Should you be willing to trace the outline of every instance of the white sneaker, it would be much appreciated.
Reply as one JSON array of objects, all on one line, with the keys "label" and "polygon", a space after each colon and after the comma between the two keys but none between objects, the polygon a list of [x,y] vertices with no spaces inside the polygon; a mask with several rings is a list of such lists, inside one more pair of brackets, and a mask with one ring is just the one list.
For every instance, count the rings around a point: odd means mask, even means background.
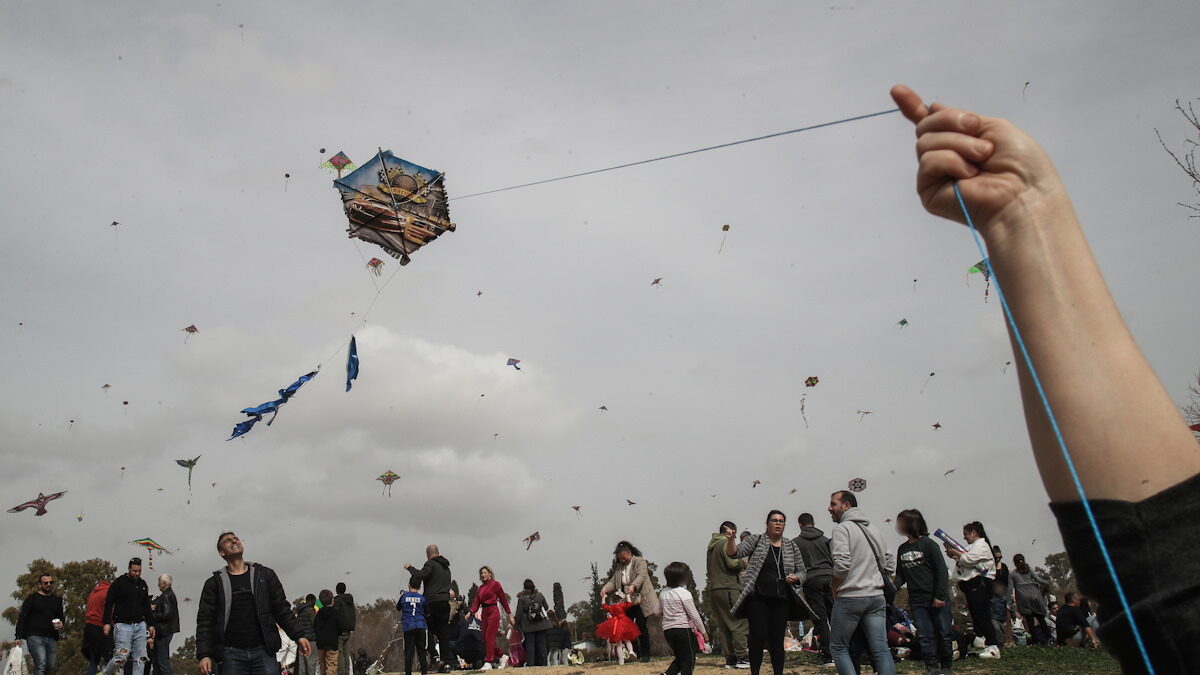
[{"label": "white sneaker", "polygon": [[[503,669],[507,667],[509,660],[509,655],[504,655],[500,658],[499,665],[499,669]],[[997,656],[998,659],[998,653]]]},{"label": "white sneaker", "polygon": [[994,645],[989,645],[980,654],[980,658],[993,659],[997,659],[1002,658],[998,647]]},{"label": "white sneaker", "polygon": [[483,666],[481,670],[491,670],[492,666],[490,662],[486,662]]},{"label": "white sneaker", "polygon": [[746,670],[750,669],[750,664],[748,659],[741,659],[736,662],[735,667],[737,669]]}]

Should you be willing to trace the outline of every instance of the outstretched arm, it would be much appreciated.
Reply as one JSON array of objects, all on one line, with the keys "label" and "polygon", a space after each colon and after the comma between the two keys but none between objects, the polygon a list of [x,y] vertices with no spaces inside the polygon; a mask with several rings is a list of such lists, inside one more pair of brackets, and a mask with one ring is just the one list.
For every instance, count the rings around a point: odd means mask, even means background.
[{"label": "outstretched arm", "polygon": [[[1049,157],[1032,139],[1009,122],[935,104],[927,108],[915,91],[898,85],[890,93],[905,116],[916,125],[918,158],[917,190],[927,211],[958,222],[965,222],[952,190],[955,179],[975,224],[986,243],[993,268],[1008,301],[1089,498],[1139,501],[1200,473],[1200,451],[1175,406],[1137,346],[1120,315],[1097,266],[1065,190]],[[1078,501],[1078,496],[1023,358],[1016,356],[1026,420],[1037,465],[1051,501]]]}]

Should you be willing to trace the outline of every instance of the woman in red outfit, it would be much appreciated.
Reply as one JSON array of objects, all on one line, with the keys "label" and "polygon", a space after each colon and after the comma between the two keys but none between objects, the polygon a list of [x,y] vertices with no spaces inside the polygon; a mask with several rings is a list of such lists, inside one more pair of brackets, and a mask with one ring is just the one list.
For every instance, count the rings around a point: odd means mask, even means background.
[{"label": "woman in red outfit", "polygon": [[494,579],[494,574],[489,566],[482,566],[479,571],[479,577],[481,585],[471,606],[469,613],[474,614],[478,609],[482,608],[482,636],[485,648],[485,661],[490,664],[494,663],[498,657],[495,643],[500,623],[500,614],[497,605],[498,603],[511,618],[512,615],[505,592],[500,583]]}]

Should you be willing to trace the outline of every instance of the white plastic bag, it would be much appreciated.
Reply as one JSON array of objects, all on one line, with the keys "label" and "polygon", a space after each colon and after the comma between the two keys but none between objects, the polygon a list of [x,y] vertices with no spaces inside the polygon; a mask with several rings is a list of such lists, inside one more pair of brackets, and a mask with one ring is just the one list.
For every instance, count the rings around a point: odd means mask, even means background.
[{"label": "white plastic bag", "polygon": [[13,646],[9,651],[4,664],[4,671],[3,675],[27,675],[27,669],[24,656],[24,650],[19,646]]}]

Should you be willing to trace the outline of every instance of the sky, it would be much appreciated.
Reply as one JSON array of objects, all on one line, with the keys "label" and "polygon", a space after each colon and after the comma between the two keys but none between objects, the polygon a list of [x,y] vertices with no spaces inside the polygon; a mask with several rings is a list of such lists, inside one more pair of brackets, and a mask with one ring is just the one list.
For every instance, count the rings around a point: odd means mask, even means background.
[{"label": "sky", "polygon": [[[1198,366],[1194,260],[1200,225],[1181,205],[1193,192],[1154,134],[1181,148],[1189,131],[1173,104],[1198,96],[1193,63],[1196,2],[1119,3],[673,2],[46,3],[0,2],[0,119],[7,161],[0,164],[0,461],[9,503],[67,489],[45,517],[7,513],[0,534],[0,579],[15,579],[36,556],[62,562],[101,556],[123,568],[137,538],[153,537],[173,552],[155,559],[155,573],[172,572],[180,598],[197,598],[205,576],[221,566],[214,540],[226,528],[244,538],[248,558],[275,567],[291,597],[346,582],[360,601],[395,595],[429,543],[439,544],[464,588],[485,563],[513,593],[528,576],[544,589],[562,581],[569,603],[585,597],[590,562],[607,569],[615,541],[629,539],[661,566],[678,559],[701,569],[707,538],[725,518],[759,532],[768,509],[811,513],[828,530],[827,495],[863,477],[862,509],[878,521],[914,506],[948,531],[980,519],[996,544],[1037,561],[1063,547],[1032,461],[999,304],[966,269],[981,258],[964,229],[925,214],[915,194],[912,125],[896,114],[589,177],[451,202],[456,230],[416,254],[407,268],[347,235],[339,198],[321,161],[340,149],[360,163],[381,148],[445,174],[452,197],[889,109],[888,87],[902,81],[929,98],[1016,121],[1054,157],[1122,312],[1170,394],[1181,404]],[[240,413],[320,364],[322,371],[267,425],[226,443]],[[344,392],[345,342],[371,308],[356,334],[362,373],[352,392]],[[401,475],[389,499],[374,477],[390,469]],[[200,456],[191,489],[175,460]],[[363,265],[375,255],[388,261],[378,280]],[[184,634],[193,631],[195,602],[184,602]],[[537,530],[543,539],[526,552],[522,539]]]}]

